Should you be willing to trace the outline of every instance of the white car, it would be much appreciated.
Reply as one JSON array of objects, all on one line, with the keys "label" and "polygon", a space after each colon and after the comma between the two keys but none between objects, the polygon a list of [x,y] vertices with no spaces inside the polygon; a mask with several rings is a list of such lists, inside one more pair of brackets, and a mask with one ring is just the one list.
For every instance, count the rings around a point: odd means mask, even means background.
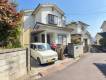
[{"label": "white car", "polygon": [[54,62],[58,60],[58,57],[57,52],[56,52],[51,49],[49,44],[45,43],[31,43],[30,47],[31,45],[31,56],[38,61],[39,64],[42,64]]}]

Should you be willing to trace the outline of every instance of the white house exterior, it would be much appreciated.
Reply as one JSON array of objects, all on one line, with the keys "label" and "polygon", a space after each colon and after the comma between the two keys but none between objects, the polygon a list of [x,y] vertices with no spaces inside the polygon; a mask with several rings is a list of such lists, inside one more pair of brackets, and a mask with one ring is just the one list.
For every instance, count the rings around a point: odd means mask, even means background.
[{"label": "white house exterior", "polygon": [[[24,27],[24,32],[27,31],[29,31],[30,35],[30,40],[26,41],[26,42],[24,41],[25,39],[25,36],[23,42],[24,40],[23,46],[25,44],[27,44],[33,42],[42,42],[49,43],[49,44],[53,42],[55,42],[57,44],[62,44],[66,45],[71,42],[71,38],[70,35],[71,29],[69,29],[66,27],[65,26],[65,21],[64,12],[54,4],[40,4],[40,6],[39,4],[35,10],[27,10],[23,12],[25,13],[23,19],[24,25],[23,23]],[[30,29],[32,30],[29,30]]]},{"label": "white house exterior", "polygon": [[101,26],[102,32],[100,32],[96,34],[96,44],[99,45],[100,45],[100,39],[105,38],[106,38],[106,22],[105,20]]},{"label": "white house exterior", "polygon": [[76,35],[80,40],[81,44],[82,42],[84,46],[87,45],[91,45],[91,36],[89,32],[88,33],[87,28],[89,25],[80,21],[76,22],[71,22],[70,24],[66,25],[74,30],[71,32],[71,37],[73,34],[75,38]]},{"label": "white house exterior", "polygon": [[100,35],[99,34],[98,32],[96,35],[96,45],[100,45],[100,42],[99,42],[101,38],[104,38]]},{"label": "white house exterior", "polygon": [[56,21],[54,22],[57,26],[62,27],[66,26],[65,25],[64,23],[65,19],[64,20],[65,16],[64,18],[64,12],[60,9],[54,4],[39,4],[41,5],[37,5],[39,6],[34,10],[32,14],[33,14],[34,17],[35,15],[35,20],[36,22],[40,22],[46,24],[48,24],[48,15],[53,15]]}]

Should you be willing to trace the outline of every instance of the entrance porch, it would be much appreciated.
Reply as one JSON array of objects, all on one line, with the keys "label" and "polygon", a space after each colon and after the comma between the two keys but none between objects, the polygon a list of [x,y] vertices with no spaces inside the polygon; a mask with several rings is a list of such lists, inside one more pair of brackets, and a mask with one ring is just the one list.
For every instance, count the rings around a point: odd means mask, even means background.
[{"label": "entrance porch", "polygon": [[61,44],[66,45],[69,43],[70,43],[70,34],[69,33],[65,33],[56,31],[48,31],[50,30],[46,31],[45,30],[41,31],[33,32],[31,35],[31,42],[39,42],[51,44],[53,42],[57,44]]},{"label": "entrance porch", "polygon": [[31,36],[31,42],[40,42],[47,43],[51,44],[53,42],[57,44],[59,44],[68,45],[68,43],[71,43],[71,38],[70,33],[72,30],[65,27],[59,27],[55,25],[50,25],[37,22],[35,26],[32,31]]}]

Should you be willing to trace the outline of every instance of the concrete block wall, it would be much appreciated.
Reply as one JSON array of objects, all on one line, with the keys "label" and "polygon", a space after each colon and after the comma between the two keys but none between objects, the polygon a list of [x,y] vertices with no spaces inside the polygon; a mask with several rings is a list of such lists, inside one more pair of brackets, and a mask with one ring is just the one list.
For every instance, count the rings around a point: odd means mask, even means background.
[{"label": "concrete block wall", "polygon": [[74,46],[74,57],[77,58],[83,55],[84,51],[83,53],[83,45],[78,45]]},{"label": "concrete block wall", "polygon": [[27,74],[26,59],[26,49],[11,49],[7,50],[3,49],[5,50],[0,50],[0,80],[16,80],[23,76],[25,76]]}]

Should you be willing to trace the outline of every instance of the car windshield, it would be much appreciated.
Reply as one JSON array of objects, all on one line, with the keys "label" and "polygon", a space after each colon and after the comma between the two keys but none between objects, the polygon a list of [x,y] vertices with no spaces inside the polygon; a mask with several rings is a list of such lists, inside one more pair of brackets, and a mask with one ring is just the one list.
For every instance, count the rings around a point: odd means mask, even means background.
[{"label": "car windshield", "polygon": [[51,49],[49,44],[41,44],[43,45],[38,45],[38,50],[50,50]]}]

